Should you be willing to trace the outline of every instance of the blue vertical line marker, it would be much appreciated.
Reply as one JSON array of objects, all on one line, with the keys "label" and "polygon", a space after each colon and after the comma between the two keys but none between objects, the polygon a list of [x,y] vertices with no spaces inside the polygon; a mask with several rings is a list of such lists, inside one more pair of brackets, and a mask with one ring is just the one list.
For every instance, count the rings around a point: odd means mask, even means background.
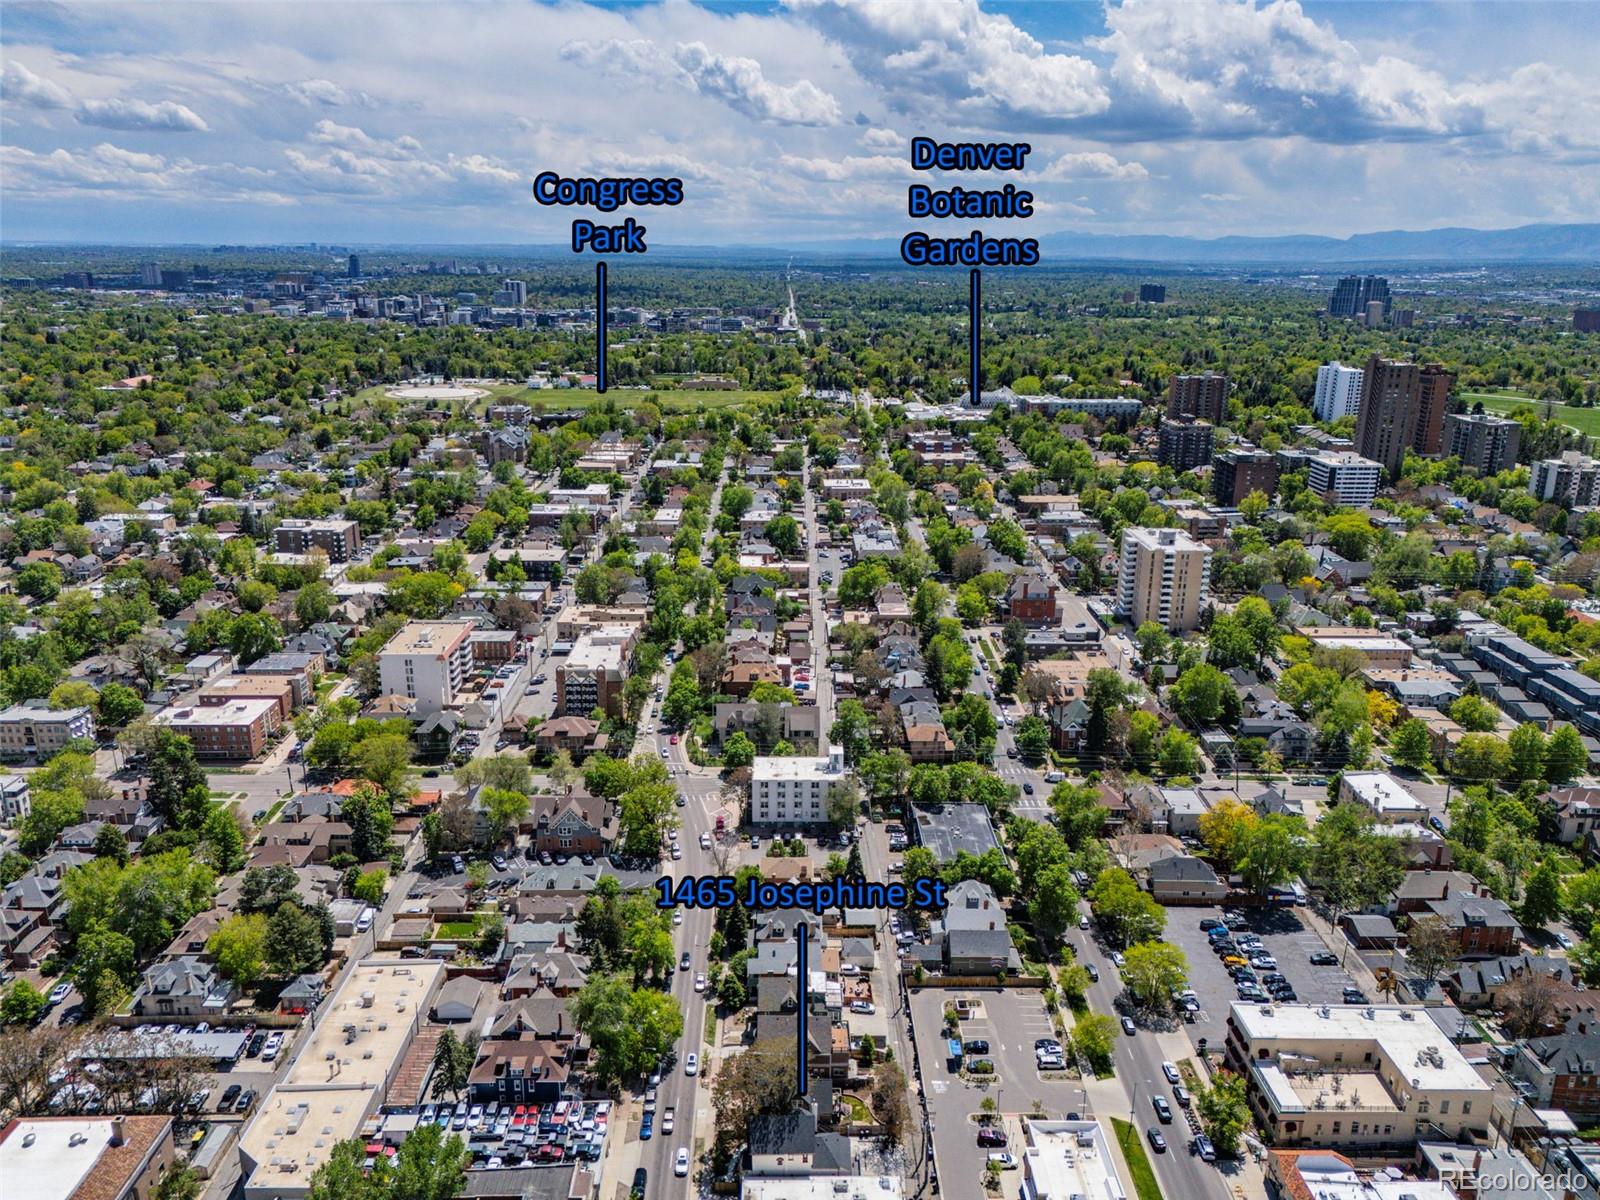
[{"label": "blue vertical line marker", "polygon": [[975,406],[980,402],[982,373],[981,360],[981,270],[973,269],[970,273],[969,324],[970,328],[970,374],[969,385],[971,401]]},{"label": "blue vertical line marker", "polygon": [[607,390],[606,367],[607,309],[607,266],[603,261],[596,264],[596,295],[597,363],[596,384],[598,393],[603,393]]},{"label": "blue vertical line marker", "polygon": [[797,1053],[797,1091],[799,1096],[806,1097],[808,1084],[807,1061],[807,1030],[809,1010],[808,983],[808,927],[803,919],[796,927],[798,990]]}]

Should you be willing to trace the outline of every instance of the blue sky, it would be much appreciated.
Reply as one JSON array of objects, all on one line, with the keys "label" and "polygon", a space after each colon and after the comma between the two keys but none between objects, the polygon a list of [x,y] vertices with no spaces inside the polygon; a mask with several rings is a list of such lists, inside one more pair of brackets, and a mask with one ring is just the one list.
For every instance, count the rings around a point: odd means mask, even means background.
[{"label": "blue sky", "polygon": [[682,176],[687,197],[680,209],[643,215],[655,242],[781,244],[904,233],[909,137],[1028,141],[1036,148],[1023,177],[961,179],[971,187],[1016,182],[1038,197],[1028,229],[1219,236],[1595,220],[1600,212],[1600,99],[1585,75],[1600,58],[1600,4],[1265,3],[1260,0],[1115,0],[1107,4],[955,0],[773,0],[769,3],[569,3],[6,4],[0,137],[5,240],[549,242],[562,239],[570,216],[539,209],[528,193],[535,173]]}]

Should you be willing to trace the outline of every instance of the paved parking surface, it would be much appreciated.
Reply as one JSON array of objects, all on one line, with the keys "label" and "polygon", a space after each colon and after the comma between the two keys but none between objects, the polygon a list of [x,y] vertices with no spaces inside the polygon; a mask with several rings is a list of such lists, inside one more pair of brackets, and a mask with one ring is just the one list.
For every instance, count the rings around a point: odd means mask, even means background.
[{"label": "paved parking surface", "polygon": [[[1309,963],[1309,954],[1327,949],[1320,936],[1290,909],[1245,913],[1250,932],[1255,933],[1278,964],[1277,970],[1287,978],[1302,1003],[1341,1003],[1342,989],[1354,982],[1339,966],[1315,966]],[[1222,916],[1219,907],[1176,907],[1168,909],[1166,939],[1182,949],[1189,963],[1189,976],[1202,1008],[1189,1032],[1216,1045],[1224,1035],[1228,1006],[1238,1000],[1236,986],[1198,925],[1202,919]]]}]

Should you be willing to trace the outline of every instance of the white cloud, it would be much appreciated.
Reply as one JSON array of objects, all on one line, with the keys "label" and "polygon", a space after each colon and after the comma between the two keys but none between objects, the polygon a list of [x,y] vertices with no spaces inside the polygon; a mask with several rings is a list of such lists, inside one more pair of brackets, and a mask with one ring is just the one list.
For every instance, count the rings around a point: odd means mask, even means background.
[{"label": "white cloud", "polygon": [[7,61],[0,76],[0,91],[6,100],[14,103],[43,108],[66,108],[72,104],[71,94],[63,87],[34,73],[20,62]]},{"label": "white cloud", "polygon": [[1062,154],[1041,171],[1029,174],[1031,179],[1050,181],[1097,179],[1126,182],[1148,179],[1150,174],[1143,164],[1135,161],[1122,162],[1108,152],[1094,151]]},{"label": "white cloud", "polygon": [[351,91],[333,81],[322,78],[310,78],[290,82],[283,85],[284,91],[302,104],[330,108],[350,106],[369,107],[373,104],[372,97],[361,91]]},{"label": "white cloud", "polygon": [[1006,16],[983,11],[977,0],[782,0],[787,11],[814,26],[840,46],[862,76],[875,82],[897,110],[926,113],[941,103],[957,104],[959,116],[988,121],[1022,118],[1029,122],[1059,122],[1103,111],[1110,102],[1096,65],[1085,57],[1047,52],[1042,44]]},{"label": "white cloud", "polygon": [[171,132],[207,132],[210,126],[188,106],[169,101],[153,103],[135,99],[82,100],[75,119],[82,124],[126,131]]},{"label": "white cloud", "polygon": [[823,126],[840,124],[841,117],[837,100],[806,80],[788,85],[776,84],[766,79],[760,63],[750,58],[726,56],[712,52],[702,41],[676,45],[673,58],[701,93],[721,100],[730,107],[756,120],[788,125]]},{"label": "white cloud", "polygon": [[907,159],[881,155],[877,156],[815,157],[809,158],[786,155],[780,158],[778,165],[805,180],[818,180],[834,182],[860,179],[893,180],[912,178],[916,176]]}]

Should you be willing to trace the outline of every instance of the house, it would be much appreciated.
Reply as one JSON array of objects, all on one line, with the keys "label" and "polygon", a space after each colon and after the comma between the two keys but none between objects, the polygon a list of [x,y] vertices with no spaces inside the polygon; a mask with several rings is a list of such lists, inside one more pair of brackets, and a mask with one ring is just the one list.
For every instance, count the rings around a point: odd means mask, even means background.
[{"label": "house", "polygon": [[1404,938],[1390,918],[1382,914],[1345,914],[1340,920],[1340,925],[1352,945],[1362,949],[1392,949],[1403,945]]},{"label": "house", "polygon": [[965,880],[947,890],[947,905],[943,920],[946,931],[967,930],[1003,931],[1007,928],[1005,911],[999,899],[988,885],[976,880]]},{"label": "house", "polygon": [[1149,889],[1155,899],[1164,905],[1208,905],[1220,903],[1228,894],[1228,886],[1205,861],[1188,855],[1173,855],[1157,861],[1151,865],[1149,872]]},{"label": "house", "polygon": [[1551,790],[1549,799],[1554,808],[1556,823],[1556,840],[1569,845],[1586,841],[1590,833],[1600,828],[1600,788],[1588,787],[1568,787]]},{"label": "house", "polygon": [[177,959],[158,962],[147,969],[133,1003],[133,1012],[139,1016],[214,1020],[225,1013],[238,994],[237,987],[220,976],[215,965],[193,956],[184,956]]},{"label": "house", "polygon": [[1032,626],[1048,625],[1056,621],[1058,617],[1056,584],[1047,578],[1036,574],[1020,574],[1013,578],[1005,595],[1005,605],[1010,617]]},{"label": "house", "polygon": [[600,729],[599,723],[586,716],[569,715],[553,718],[538,725],[533,738],[534,746],[542,753],[551,755],[564,750],[570,754],[575,762],[580,761],[593,751]]},{"label": "house", "polygon": [[1575,1020],[1562,1035],[1527,1039],[1515,1054],[1511,1064],[1513,1074],[1527,1085],[1527,1101],[1532,1108],[1559,1108],[1579,1124],[1590,1125],[1600,1114],[1600,1028],[1590,1019]]},{"label": "house", "polygon": [[943,963],[947,974],[961,976],[989,976],[1021,970],[1021,959],[1008,931],[1003,927],[997,930],[979,929],[958,929],[947,931],[944,941]]},{"label": "house", "polygon": [[537,808],[529,813],[534,825],[533,849],[557,855],[604,854],[616,834],[616,813],[611,801],[580,792],[562,797],[536,797]]},{"label": "house", "polygon": [[787,1113],[757,1115],[748,1122],[744,1175],[759,1177],[783,1177],[846,1176],[854,1173],[850,1141],[843,1133],[819,1132],[816,1108],[811,1103]]},{"label": "house", "polygon": [[1524,954],[1511,957],[1462,963],[1441,982],[1455,1004],[1463,1008],[1500,1008],[1505,990],[1516,981],[1532,975],[1545,976],[1571,987],[1574,977],[1571,965],[1566,958]]},{"label": "house", "polygon": [[1520,927],[1508,906],[1502,900],[1486,896],[1465,896],[1427,902],[1422,916],[1439,917],[1456,933],[1462,958],[1506,956],[1515,953],[1521,938]]},{"label": "house", "polygon": [[477,1059],[469,1075],[468,1088],[472,1100],[478,1103],[525,1104],[553,1103],[563,1097],[568,1085],[570,1043],[541,1041],[536,1039],[488,1040],[479,1046]]},{"label": "house", "polygon": [[1425,870],[1407,872],[1382,910],[1392,916],[1406,916],[1425,911],[1431,902],[1461,896],[1474,896],[1488,894],[1476,878],[1465,872]]}]

